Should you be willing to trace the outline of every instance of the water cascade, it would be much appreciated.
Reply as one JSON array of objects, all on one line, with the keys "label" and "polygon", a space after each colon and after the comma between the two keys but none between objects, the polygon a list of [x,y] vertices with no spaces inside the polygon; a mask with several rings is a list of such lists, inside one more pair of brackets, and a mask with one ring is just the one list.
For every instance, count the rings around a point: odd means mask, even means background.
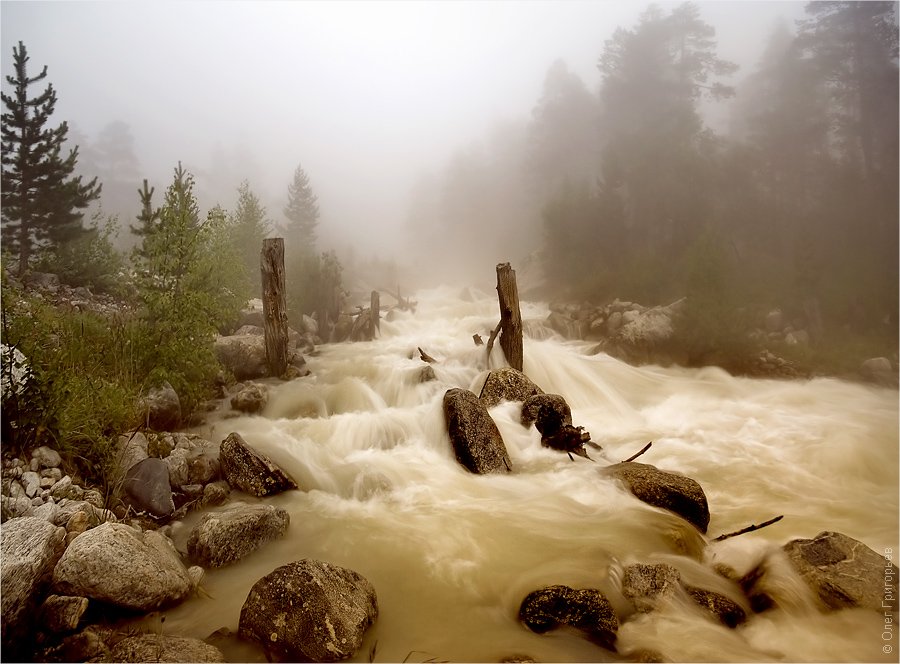
[{"label": "water cascade", "polygon": [[[563,394],[573,410],[573,422],[589,431],[603,451],[589,450],[596,463],[541,447],[538,431],[519,424],[520,404],[506,402],[490,410],[509,451],[514,472],[501,477],[468,474],[454,459],[442,412],[441,397],[451,386],[479,391],[489,368],[484,347],[473,345],[474,332],[486,337],[499,319],[494,293],[444,288],[419,293],[417,312],[398,312],[382,322],[378,340],[322,346],[308,360],[311,376],[271,386],[270,402],[261,416],[215,417],[196,432],[218,443],[233,430],[291,474],[302,489],[264,499],[290,512],[288,535],[231,566],[207,571],[201,594],[166,612],[159,630],[203,639],[222,626],[236,631],[240,609],[253,583],[276,567],[308,556],[348,567],[366,576],[376,587],[381,614],[353,661],[496,661],[517,656],[542,661],[618,661],[623,658],[568,630],[535,635],[516,620],[520,602],[530,592],[551,583],[602,589],[622,617],[634,613],[617,588],[624,565],[665,561],[678,568],[684,580],[746,602],[712,567],[721,562],[744,574],[769,550],[797,537],[810,538],[825,530],[841,531],[881,553],[898,548],[898,392],[831,379],[796,381],[737,379],[718,369],[635,368],[602,354],[590,355],[591,344],[563,341],[542,326],[547,306],[523,302],[525,373],[546,392]],[[689,602],[624,620],[616,643],[620,653],[648,647],[675,661],[894,661],[897,655],[883,653],[881,616],[867,609],[818,612],[808,591],[786,571],[779,608],[755,616],[735,630],[719,624]],[[627,458],[650,440],[654,445],[639,461],[695,478],[706,491],[711,511],[710,538],[782,513],[785,519],[765,529],[705,546],[705,538],[680,518],[640,502],[616,482],[601,475],[601,467]],[[422,382],[418,346],[439,361],[432,366],[438,380]],[[182,550],[197,513],[174,527],[176,542]],[[263,661],[260,650],[235,648],[227,656],[244,661]],[[494,347],[492,368],[503,364],[499,347]]]}]

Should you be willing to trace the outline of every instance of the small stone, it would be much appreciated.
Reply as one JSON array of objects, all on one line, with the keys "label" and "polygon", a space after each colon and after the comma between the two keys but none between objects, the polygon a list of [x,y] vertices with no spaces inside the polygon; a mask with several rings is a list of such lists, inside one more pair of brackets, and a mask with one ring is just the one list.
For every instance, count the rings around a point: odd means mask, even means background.
[{"label": "small stone", "polygon": [[58,452],[46,446],[40,446],[32,452],[32,459],[37,460],[40,468],[58,468],[62,462],[61,457]]},{"label": "small stone", "polygon": [[21,480],[26,494],[29,498],[33,498],[40,489],[40,476],[35,471],[30,471],[25,473],[24,473]]}]

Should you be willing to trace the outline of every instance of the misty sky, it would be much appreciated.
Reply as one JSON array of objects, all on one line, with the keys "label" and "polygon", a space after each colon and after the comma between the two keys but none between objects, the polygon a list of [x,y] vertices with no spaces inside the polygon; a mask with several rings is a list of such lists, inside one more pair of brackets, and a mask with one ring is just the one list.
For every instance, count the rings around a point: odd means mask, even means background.
[{"label": "misty sky", "polygon": [[[362,229],[374,248],[388,247],[406,218],[410,186],[420,173],[439,170],[453,151],[480,139],[499,121],[526,120],[538,98],[547,68],[559,57],[594,91],[600,82],[596,64],[604,43],[618,26],[631,28],[648,2],[590,2],[20,2],[5,0],[0,5],[3,75],[12,74],[12,49],[21,39],[28,48],[32,75],[44,64],[59,97],[53,124],[66,120],[91,138],[110,121],[122,120],[131,127],[143,173],[161,190],[170,183],[172,169],[180,159],[202,184],[207,170],[232,171],[234,182],[222,191],[204,191],[203,210],[215,202],[232,208],[240,179],[247,178],[278,222],[296,164],[303,165],[320,200],[322,241]],[[801,2],[699,2],[702,17],[716,27],[720,56],[741,63],[743,73],[753,66],[778,15],[792,21],[803,16]],[[659,2],[665,10],[680,3]]]}]

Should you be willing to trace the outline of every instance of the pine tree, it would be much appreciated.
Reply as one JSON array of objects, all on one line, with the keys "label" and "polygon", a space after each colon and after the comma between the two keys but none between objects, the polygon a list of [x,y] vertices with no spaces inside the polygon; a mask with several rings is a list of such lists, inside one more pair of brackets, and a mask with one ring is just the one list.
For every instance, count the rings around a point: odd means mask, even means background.
[{"label": "pine tree", "polygon": [[27,75],[28,54],[23,43],[19,42],[18,48],[13,48],[15,75],[5,77],[14,90],[11,95],[1,94],[6,111],[2,116],[2,235],[5,245],[18,255],[20,273],[27,270],[30,256],[37,247],[47,245],[57,247],[76,238],[84,232],[82,210],[99,197],[101,188],[96,178],[82,184],[82,177],[73,175],[78,157],[77,145],[65,158],[62,153],[69,126],[64,122],[54,129],[46,126],[54,110],[57,98],[51,83],[38,97],[28,98],[28,87],[47,78],[47,66],[34,78]]},{"label": "pine tree", "polygon": [[238,200],[236,210],[231,216],[231,222],[234,245],[241,256],[247,275],[252,276],[251,282],[255,284],[259,283],[259,259],[262,240],[270,233],[270,223],[266,215],[266,210],[256,195],[250,188],[249,184],[245,179],[238,188]]},{"label": "pine tree", "polygon": [[314,253],[319,212],[317,197],[313,192],[307,175],[301,166],[298,166],[294,174],[294,178],[288,189],[288,203],[284,210],[284,215],[289,221],[287,233],[291,242],[298,244],[302,252]]}]

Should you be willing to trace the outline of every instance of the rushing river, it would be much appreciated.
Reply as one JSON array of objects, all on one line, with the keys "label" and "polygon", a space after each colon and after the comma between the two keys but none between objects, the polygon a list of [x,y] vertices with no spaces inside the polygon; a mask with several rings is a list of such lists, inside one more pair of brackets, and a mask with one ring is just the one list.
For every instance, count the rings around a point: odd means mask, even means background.
[{"label": "rushing river", "polygon": [[[737,379],[716,368],[697,370],[632,367],[602,354],[590,355],[591,344],[562,341],[540,325],[548,313],[544,305],[525,303],[524,372],[546,392],[563,394],[572,408],[574,425],[583,426],[604,450],[588,450],[597,463],[542,448],[537,430],[519,424],[520,404],[504,403],[491,410],[513,461],[512,475],[475,476],[455,461],[442,412],[442,394],[453,386],[479,391],[488,367],[484,346],[474,346],[473,333],[487,337],[499,318],[495,293],[445,288],[419,293],[417,312],[400,312],[381,323],[380,337],[372,342],[323,345],[308,360],[311,376],[270,386],[270,402],[262,415],[218,418],[197,431],[217,442],[234,430],[290,473],[303,489],[265,499],[291,513],[287,535],[234,565],[207,572],[200,595],[150,620],[165,632],[204,638],[223,626],[236,631],[240,610],[253,582],[280,565],[309,556],[351,568],[368,577],[377,591],[380,615],[353,661],[388,661],[493,661],[523,655],[538,661],[618,661],[620,657],[567,630],[535,635],[516,620],[519,605],[528,592],[553,583],[602,589],[622,615],[629,606],[615,588],[623,566],[637,562],[670,562],[694,585],[718,590],[747,605],[711,566],[722,562],[744,574],[768,549],[830,529],[857,538],[879,553],[898,550],[898,391],[826,379],[793,381]],[[817,611],[805,591],[786,576],[782,607],[753,617],[739,629],[727,629],[686,603],[629,619],[620,628],[617,644],[620,653],[648,647],[675,661],[898,661],[882,652],[884,629],[880,615],[869,610]],[[704,548],[704,538],[678,518],[640,502],[612,480],[601,477],[600,467],[626,459],[651,440],[654,446],[638,460],[693,477],[705,489],[711,510],[710,538],[783,513],[781,523]],[[432,365],[438,380],[422,382],[418,346],[439,361]],[[231,644],[225,648],[230,659],[262,661],[261,651]],[[176,541],[182,550],[196,513],[175,528]],[[493,368],[503,363],[499,343],[491,360]]]}]

